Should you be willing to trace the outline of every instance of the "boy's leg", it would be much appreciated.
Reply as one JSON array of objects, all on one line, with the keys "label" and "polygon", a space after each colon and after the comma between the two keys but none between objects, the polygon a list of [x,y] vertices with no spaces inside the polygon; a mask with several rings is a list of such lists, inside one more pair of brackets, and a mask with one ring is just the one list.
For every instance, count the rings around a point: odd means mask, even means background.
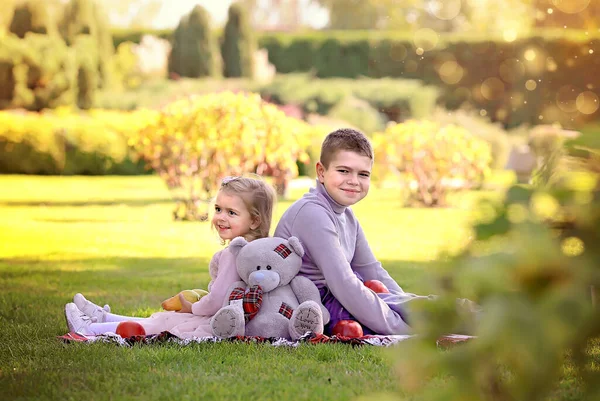
[{"label": "boy's leg", "polygon": [[[433,295],[425,296],[417,296],[413,294],[405,294],[399,295],[393,294],[382,293],[377,294],[392,310],[399,314],[402,319],[408,324],[411,325],[411,316],[415,311],[415,303],[426,301],[435,301],[438,297]],[[456,301],[456,313],[460,315],[468,321],[467,325],[477,325],[483,315],[483,311],[482,307],[474,302],[464,298],[458,298]],[[470,331],[467,329],[461,329],[461,331]]]},{"label": "boy's leg", "polygon": [[[358,322],[358,320],[343,307],[341,303],[337,300],[329,290],[328,287],[322,287],[320,290],[321,301],[330,314],[330,320],[324,329],[324,334],[328,335],[332,335],[332,330],[339,321],[344,320],[350,320]],[[362,325],[364,335],[370,335],[375,334],[372,330]]]}]

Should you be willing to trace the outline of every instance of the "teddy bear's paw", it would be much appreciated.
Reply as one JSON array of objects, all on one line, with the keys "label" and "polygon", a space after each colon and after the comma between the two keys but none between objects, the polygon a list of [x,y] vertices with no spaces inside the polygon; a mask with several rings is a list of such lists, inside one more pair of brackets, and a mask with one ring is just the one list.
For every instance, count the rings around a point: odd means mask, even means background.
[{"label": "teddy bear's paw", "polygon": [[313,301],[305,301],[296,308],[291,317],[290,322],[290,334],[293,339],[297,339],[309,331],[320,334],[323,333],[323,318],[321,308]]},{"label": "teddy bear's paw", "polygon": [[243,311],[238,308],[227,307],[218,311],[211,319],[211,327],[214,335],[218,337],[225,338],[239,336],[243,336],[245,333],[245,323]]}]

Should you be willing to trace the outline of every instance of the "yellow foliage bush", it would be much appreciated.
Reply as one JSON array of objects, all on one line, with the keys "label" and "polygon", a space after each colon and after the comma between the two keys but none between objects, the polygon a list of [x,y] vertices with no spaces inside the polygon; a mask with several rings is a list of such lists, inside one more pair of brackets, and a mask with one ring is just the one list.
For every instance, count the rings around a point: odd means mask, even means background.
[{"label": "yellow foliage bush", "polygon": [[453,188],[471,188],[479,185],[490,172],[492,157],[490,145],[464,128],[453,125],[442,126],[434,122],[425,120],[421,121],[412,120],[404,123],[391,125],[382,133],[378,133],[373,136],[377,175],[384,177],[392,172],[399,175],[408,185],[415,200],[428,206],[443,205],[448,191]]},{"label": "yellow foliage bush", "polygon": [[19,111],[0,111],[0,173],[48,174],[139,174],[145,170],[136,163],[134,153],[130,150],[127,143],[128,137],[143,126],[153,112],[149,111],[131,112],[121,112],[94,110],[88,113],[76,113],[71,108],[65,107],[42,113],[35,113]]},{"label": "yellow foliage bush", "polygon": [[179,100],[168,105],[145,127],[131,137],[129,142],[154,171],[158,172],[171,190],[183,190],[183,197],[193,202],[211,197],[215,192],[222,178],[226,176],[254,173],[272,177],[275,184],[283,191],[289,179],[298,175],[296,160],[309,161],[305,150],[308,146],[313,129],[309,124],[286,115],[274,105],[264,102],[257,94],[221,92]]}]

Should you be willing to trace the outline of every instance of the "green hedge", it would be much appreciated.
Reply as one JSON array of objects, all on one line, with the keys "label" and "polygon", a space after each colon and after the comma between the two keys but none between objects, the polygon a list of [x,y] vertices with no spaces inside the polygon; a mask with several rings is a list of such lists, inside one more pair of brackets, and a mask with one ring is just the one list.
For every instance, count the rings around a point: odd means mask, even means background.
[{"label": "green hedge", "polygon": [[[432,50],[421,52],[416,46],[411,35],[362,32],[343,33],[335,32],[314,32],[302,34],[276,33],[260,37],[259,46],[268,49],[270,61],[280,73],[310,72],[321,78],[338,77],[355,78],[365,76],[376,78],[387,77],[419,79],[425,84],[442,88],[441,101],[446,108],[453,109],[467,101],[482,109],[490,116],[508,126],[540,123],[539,116],[547,115],[567,125],[578,118],[584,121],[600,117],[598,110],[592,115],[572,115],[568,112],[556,113],[555,109],[546,109],[550,105],[557,105],[556,94],[569,85],[580,91],[590,90],[600,97],[600,75],[595,72],[600,66],[600,33],[565,32],[561,35],[555,31],[542,31],[533,36],[508,42],[500,38],[466,37],[462,35],[444,35]],[[444,71],[453,61],[462,67],[462,77],[457,83],[455,78],[461,75],[454,70]],[[536,84],[535,90],[526,90],[526,83],[530,80]]]}]

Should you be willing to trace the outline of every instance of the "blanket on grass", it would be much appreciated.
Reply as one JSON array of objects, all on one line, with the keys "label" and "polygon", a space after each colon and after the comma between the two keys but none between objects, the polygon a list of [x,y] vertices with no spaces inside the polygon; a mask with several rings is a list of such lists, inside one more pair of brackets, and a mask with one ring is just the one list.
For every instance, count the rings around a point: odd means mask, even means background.
[{"label": "blanket on grass", "polygon": [[[285,346],[296,347],[302,344],[340,343],[355,346],[369,345],[378,346],[390,346],[415,337],[414,335],[370,335],[357,338],[351,338],[339,336],[329,336],[308,332],[297,340],[293,341],[282,338],[272,338],[241,336],[224,339],[216,337],[200,337],[189,339],[182,339],[168,332],[164,332],[155,335],[135,336],[127,338],[111,333],[93,336],[86,336],[73,332],[57,337],[67,343],[82,342],[89,343],[98,342],[113,343],[122,346],[132,346],[136,344],[149,345],[167,343],[175,343],[184,346],[195,343],[237,342],[242,343],[266,343],[275,346]],[[440,337],[436,342],[438,347],[444,349],[466,342],[476,337],[464,335],[452,334]]]}]

